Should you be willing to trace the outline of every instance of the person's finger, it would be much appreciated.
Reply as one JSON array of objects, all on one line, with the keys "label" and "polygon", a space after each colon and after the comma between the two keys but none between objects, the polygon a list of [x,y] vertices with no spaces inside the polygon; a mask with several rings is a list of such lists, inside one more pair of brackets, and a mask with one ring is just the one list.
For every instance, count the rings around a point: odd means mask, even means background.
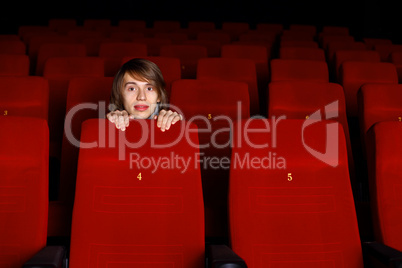
[{"label": "person's finger", "polygon": [[165,117],[166,113],[166,111],[165,110],[161,110],[159,113],[157,120],[157,126],[160,128],[162,126],[163,118]]},{"label": "person's finger", "polygon": [[125,122],[124,117],[123,115],[119,115],[118,121],[119,127],[122,131],[125,131]]},{"label": "person's finger", "polygon": [[176,114],[178,115],[175,115],[172,121],[172,125],[173,125],[177,122],[181,120],[182,120],[182,116],[180,114]]},{"label": "person's finger", "polygon": [[161,127],[160,126],[161,130],[161,131],[165,131],[166,130],[166,126],[167,122],[168,121],[170,116],[171,116],[173,112],[170,109],[169,112],[168,110],[162,120]]},{"label": "person's finger", "polygon": [[115,123],[111,120],[115,119],[113,117],[113,112],[109,112],[107,115],[107,119],[112,123]]},{"label": "person's finger", "polygon": [[170,115],[169,116],[166,122],[165,129],[168,130],[169,130],[172,123],[174,119],[177,115],[176,111],[175,113],[173,113]]}]

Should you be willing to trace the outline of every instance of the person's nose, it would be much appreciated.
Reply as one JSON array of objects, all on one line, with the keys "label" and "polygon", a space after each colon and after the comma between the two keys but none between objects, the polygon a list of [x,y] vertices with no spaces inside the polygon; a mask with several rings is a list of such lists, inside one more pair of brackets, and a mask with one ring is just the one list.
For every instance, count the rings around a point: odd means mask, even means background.
[{"label": "person's nose", "polygon": [[143,89],[139,89],[137,97],[138,102],[139,101],[145,101],[146,99],[146,95],[144,90]]}]

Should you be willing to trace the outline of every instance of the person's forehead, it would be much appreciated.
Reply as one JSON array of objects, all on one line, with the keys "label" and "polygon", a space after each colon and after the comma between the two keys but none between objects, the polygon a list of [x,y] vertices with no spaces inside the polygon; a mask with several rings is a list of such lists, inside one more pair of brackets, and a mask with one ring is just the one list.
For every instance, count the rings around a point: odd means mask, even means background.
[{"label": "person's forehead", "polygon": [[146,79],[141,77],[134,76],[128,73],[125,73],[124,78],[124,84],[129,83],[136,83],[138,85],[147,85],[152,84]]}]

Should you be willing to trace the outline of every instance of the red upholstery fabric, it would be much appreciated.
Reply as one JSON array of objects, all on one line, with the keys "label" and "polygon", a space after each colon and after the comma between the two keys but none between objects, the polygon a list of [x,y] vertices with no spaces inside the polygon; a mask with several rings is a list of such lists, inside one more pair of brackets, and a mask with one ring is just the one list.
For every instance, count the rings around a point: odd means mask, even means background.
[{"label": "red upholstery fabric", "polygon": [[289,59],[310,60],[326,61],[324,50],[320,48],[300,47],[281,47],[279,53],[279,58],[282,59]]},{"label": "red upholstery fabric", "polygon": [[271,71],[271,82],[277,81],[302,80],[306,80],[318,82],[329,82],[329,76],[327,63],[323,61],[305,60],[274,59],[270,61]]},{"label": "red upholstery fabric", "polygon": [[51,155],[59,158],[60,154],[62,138],[64,126],[64,119],[66,108],[66,103],[68,87],[68,84],[71,78],[76,77],[104,77],[104,63],[103,59],[94,57],[54,57],[47,60],[44,69],[44,76],[49,82],[49,112],[49,124],[51,147]]},{"label": "red upholstery fabric", "polygon": [[361,138],[363,141],[363,147],[365,147],[364,141],[366,140],[366,132],[375,124],[382,121],[402,121],[402,85],[398,84],[364,84],[358,92],[358,112],[361,134]]},{"label": "red upholstery fabric", "polygon": [[173,40],[164,38],[144,37],[146,38],[139,38],[133,41],[135,43],[147,44],[147,55],[150,56],[160,56],[160,48],[165,45],[171,45]]},{"label": "red upholstery fabric", "polygon": [[38,118],[9,116],[0,116],[0,196],[0,263],[2,267],[20,267],[46,245],[47,234],[48,192],[48,170],[49,166],[48,141],[48,129],[46,120]]},{"label": "red upholstery fabric", "polygon": [[77,78],[72,78],[69,84],[66,108],[66,117],[64,133],[62,143],[60,167],[60,181],[58,199],[50,203],[48,232],[50,236],[69,236],[71,228],[71,209],[73,204],[78,158],[79,144],[82,122],[91,118],[103,118],[108,111],[108,105],[112,86],[113,78],[109,77],[101,77],[97,78],[89,77],[81,77]]},{"label": "red upholstery fabric", "polygon": [[79,57],[83,57],[87,56],[85,44],[76,44],[54,43],[45,43],[40,46],[37,57],[36,68],[35,72],[37,76],[42,76],[45,64],[47,60],[51,57],[74,56]]},{"label": "red upholstery fabric", "polygon": [[244,33],[248,31],[250,27],[248,23],[244,22],[230,22],[226,21],[222,23],[222,30],[229,33],[231,36],[232,40],[234,40],[238,39],[239,35]]},{"label": "red upholstery fabric", "polygon": [[390,63],[376,62],[368,62],[348,61],[341,64],[340,75],[340,84],[343,86],[345,95],[347,111],[348,116],[353,117],[358,117],[357,98],[357,93],[361,86],[365,84],[372,83],[381,83],[398,84],[398,78],[396,70],[394,65]]},{"label": "red upholstery fabric", "polygon": [[249,88],[250,110],[251,115],[259,114],[259,106],[258,83],[257,74],[255,65],[254,61],[249,59],[229,58],[203,58],[199,60],[197,68],[197,79],[208,80],[220,80],[235,81],[246,82]]},{"label": "red upholstery fabric", "polygon": [[234,120],[250,118],[248,88],[246,83],[229,81],[185,80],[180,80],[173,83],[171,100],[172,108],[178,108],[184,116],[186,120],[194,122],[199,128],[199,135],[200,144],[207,147],[200,148],[203,161],[201,168],[204,198],[205,212],[205,231],[207,237],[228,237],[227,216],[227,198],[229,174],[229,165],[223,165],[218,168],[208,162],[212,159],[222,162],[230,159],[231,150],[229,146],[230,132]]},{"label": "red upholstery fabric", "polygon": [[29,76],[17,77],[12,76],[10,77],[0,77],[0,115],[37,117],[48,121],[49,90],[48,81],[42,77]]},{"label": "red upholstery fabric", "polygon": [[10,40],[4,41],[0,40],[0,54],[19,55],[25,55],[26,53],[26,48],[25,44],[21,41],[8,41]]},{"label": "red upholstery fabric", "polygon": [[356,39],[352,36],[348,35],[322,35],[321,37],[320,35],[319,41],[320,47],[321,47],[326,50],[327,49],[330,42],[348,42],[348,43],[356,41],[354,40]]},{"label": "red upholstery fabric", "polygon": [[[346,145],[341,124],[328,121],[317,121],[306,127],[304,120],[285,120],[277,122],[260,119],[235,123],[233,137],[234,143],[230,174],[229,202],[231,241],[232,249],[246,261],[248,267],[320,267],[324,266],[345,267],[363,267],[361,247],[354,203],[348,173]],[[334,151],[321,160],[310,153],[307,148],[323,151],[327,147],[333,147]],[[331,135],[330,144],[325,140]],[[333,167],[322,161],[327,160]]]},{"label": "red upholstery fabric", "polygon": [[348,155],[348,160],[352,187],[356,187],[354,164],[349,129],[346,112],[346,107],[344,94],[342,86],[336,83],[300,81],[278,81],[269,84],[268,93],[268,118],[284,116],[288,119],[303,119],[310,118],[315,112],[319,111],[319,117],[336,121],[342,125],[344,132]]},{"label": "red upholstery fabric", "polygon": [[220,30],[215,30],[213,31],[199,32],[197,35],[196,39],[201,40],[212,40],[217,41],[221,43],[221,45],[231,43],[232,39],[231,40],[231,35],[227,32]]},{"label": "red upholstery fabric", "polygon": [[402,250],[402,231],[400,227],[402,222],[400,211],[402,206],[400,194],[401,181],[400,170],[402,159],[401,160],[402,140],[402,124],[399,122],[380,122],[373,125],[367,133],[368,140],[367,147],[369,175],[369,180],[371,204],[371,210],[373,218],[373,223],[375,239],[383,243],[400,251]]},{"label": "red upholstery fabric", "polygon": [[367,48],[370,49],[374,49],[375,45],[382,44],[388,44],[388,45],[392,44],[392,41],[390,39],[378,38],[363,38],[363,42],[365,43]]},{"label": "red upholstery fabric", "polygon": [[335,52],[334,56],[335,72],[336,76],[339,82],[340,80],[340,68],[343,62],[348,61],[354,61],[375,62],[381,62],[380,55],[377,51],[367,50],[339,50]]},{"label": "red upholstery fabric", "polygon": [[[81,267],[84,262],[89,266],[150,267],[204,267],[204,219],[200,170],[192,162],[186,170],[178,159],[193,161],[199,151],[198,145],[197,128],[193,125],[187,125],[185,121],[174,125],[166,132],[161,132],[156,125],[156,120],[132,120],[129,126],[124,132],[119,130],[106,119],[93,119],[83,122],[81,141],[86,144],[95,142],[99,145],[92,148],[80,148],[78,171],[71,238],[70,267]],[[180,134],[187,130],[188,139]],[[159,161],[165,163],[161,165],[153,164]],[[165,147],[158,148],[153,143]],[[188,138],[194,145],[190,144]]]},{"label": "red upholstery fabric", "polygon": [[26,55],[0,55],[0,76],[27,76],[29,75],[30,63],[29,57]]},{"label": "red upholstery fabric", "polygon": [[166,46],[162,46],[160,52],[160,56],[171,57],[175,57],[180,59],[181,67],[182,71],[181,72],[181,79],[195,79],[196,77],[197,68],[198,60],[201,58],[207,58],[208,56],[206,47],[199,45],[168,45]]},{"label": "red upholstery fabric", "polygon": [[318,43],[315,41],[303,41],[293,40],[289,40],[287,41],[281,41],[280,43],[280,47],[302,47],[317,48],[319,47]]}]

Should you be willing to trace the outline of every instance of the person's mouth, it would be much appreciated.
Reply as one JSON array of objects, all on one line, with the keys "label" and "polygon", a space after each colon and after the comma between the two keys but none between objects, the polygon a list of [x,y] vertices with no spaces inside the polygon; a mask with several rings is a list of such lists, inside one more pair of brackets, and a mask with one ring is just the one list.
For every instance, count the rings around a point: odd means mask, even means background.
[{"label": "person's mouth", "polygon": [[146,110],[150,107],[147,105],[136,105],[134,106],[135,110],[136,110],[141,112]]}]

